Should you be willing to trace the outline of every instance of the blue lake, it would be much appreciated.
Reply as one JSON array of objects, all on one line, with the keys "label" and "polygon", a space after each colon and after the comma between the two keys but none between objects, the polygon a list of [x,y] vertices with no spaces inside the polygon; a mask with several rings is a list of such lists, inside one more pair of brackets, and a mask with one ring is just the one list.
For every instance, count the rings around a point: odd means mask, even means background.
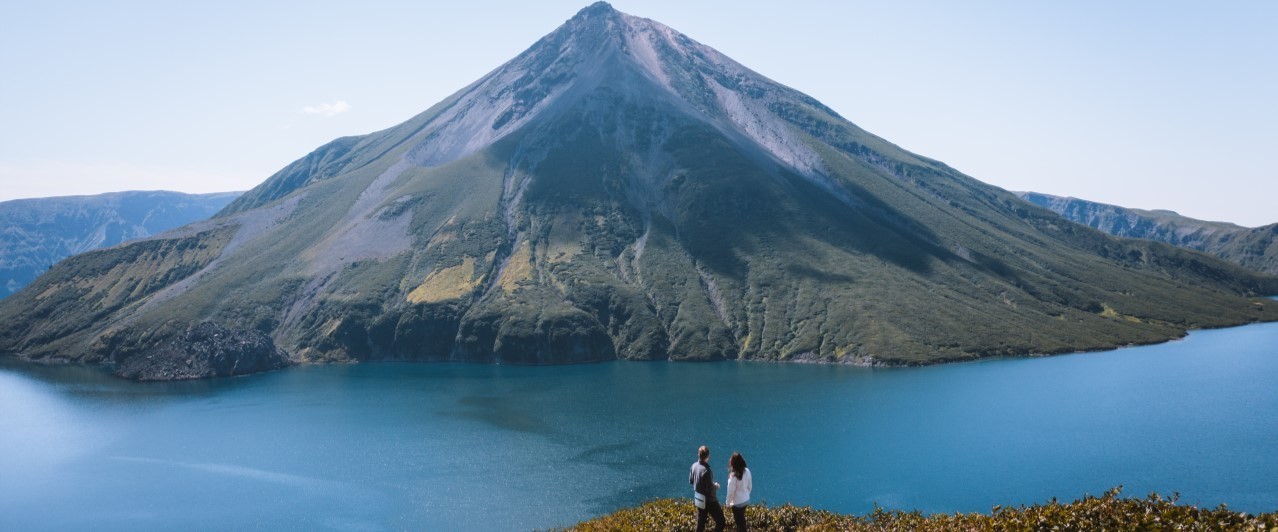
[{"label": "blue lake", "polygon": [[699,444],[709,444],[716,474],[723,477],[729,453],[739,449],[751,464],[757,501],[792,503],[861,514],[875,505],[928,512],[987,511],[992,506],[1077,498],[1123,484],[1126,495],[1180,491],[1183,501],[1255,512],[1278,510],[1278,323],[1192,333],[1185,341],[1099,353],[900,369],[737,363],[617,363],[551,367],[383,364],[304,367],[250,377],[204,382],[138,384],[115,379],[90,368],[0,365],[0,529],[411,529],[532,529],[565,525],[655,497],[688,496],[687,472]]}]

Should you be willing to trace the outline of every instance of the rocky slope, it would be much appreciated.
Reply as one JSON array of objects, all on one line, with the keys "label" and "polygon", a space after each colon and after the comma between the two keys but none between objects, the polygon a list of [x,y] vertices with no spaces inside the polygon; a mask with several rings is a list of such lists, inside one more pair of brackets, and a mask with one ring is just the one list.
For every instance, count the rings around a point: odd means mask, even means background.
[{"label": "rocky slope", "polygon": [[196,221],[209,218],[237,197],[239,192],[208,194],[187,194],[163,191],[131,191],[88,196],[59,197],[15,200],[0,202],[0,298],[6,297],[29,283],[60,260],[78,253],[116,245],[126,241],[146,237]]},{"label": "rocky slope", "polygon": [[766,78],[670,28],[597,2],[509,62],[404,124],[368,135],[338,139],[285,168],[211,219],[145,240],[68,259],[0,305],[0,351],[36,360],[138,365],[195,325],[210,322],[233,334],[259,331],[296,361],[435,360],[544,364],[624,359],[824,361],[863,364],[916,364],[994,356],[1096,349],[1177,338],[1187,329],[1278,319],[1278,308],[1257,296],[1278,292],[1278,280],[1206,256],[1153,242],[1118,239],[1076,224],[927,158],[910,153],[855,126],[812,98]]},{"label": "rocky slope", "polygon": [[1051,210],[1072,221],[1095,228],[1115,236],[1155,240],[1213,255],[1247,268],[1278,276],[1278,223],[1255,228],[1249,228],[1222,222],[1211,222],[1185,217],[1171,211],[1133,209],[1073,198],[1056,196],[1033,192],[1018,192],[1022,199]]},{"label": "rocky slope", "polygon": [[140,381],[178,380],[241,375],[282,368],[291,364],[287,354],[275,346],[269,337],[258,331],[231,331],[209,322],[204,322],[191,327],[144,354],[125,358],[115,369],[115,375]]}]

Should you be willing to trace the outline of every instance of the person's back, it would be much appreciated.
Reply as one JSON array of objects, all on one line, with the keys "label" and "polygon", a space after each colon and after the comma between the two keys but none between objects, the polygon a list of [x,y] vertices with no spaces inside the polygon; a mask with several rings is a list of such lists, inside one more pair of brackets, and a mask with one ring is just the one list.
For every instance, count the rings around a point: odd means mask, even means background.
[{"label": "person's back", "polygon": [[709,452],[707,446],[701,446],[698,451],[698,460],[690,467],[689,482],[694,488],[694,503],[697,509],[697,531],[701,532],[704,528],[708,517],[715,519],[717,531],[722,531],[725,525],[725,519],[722,508],[717,499],[717,492],[719,485],[713,481],[713,474],[708,464]]},{"label": "person's back", "polygon": [[707,500],[717,500],[717,490],[714,489],[713,478],[713,474],[708,465],[704,462],[699,460],[693,463],[690,469],[689,483],[693,485],[695,494],[702,496],[698,499],[703,502]]},{"label": "person's back", "polygon": [[751,471],[747,468],[745,460],[740,453],[734,452],[729,462],[729,477],[727,493],[727,503],[733,514],[736,527],[739,532],[746,532],[748,528],[746,521],[746,508],[751,496],[752,484]]},{"label": "person's back", "polygon": [[727,502],[729,506],[743,506],[749,502],[752,485],[751,472],[745,467],[739,480],[734,473],[729,473],[728,494]]}]

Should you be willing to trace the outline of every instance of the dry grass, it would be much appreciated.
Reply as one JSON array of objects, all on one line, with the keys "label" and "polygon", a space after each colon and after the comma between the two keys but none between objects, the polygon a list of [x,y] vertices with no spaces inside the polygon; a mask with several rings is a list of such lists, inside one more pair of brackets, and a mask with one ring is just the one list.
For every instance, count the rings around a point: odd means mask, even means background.
[{"label": "dry grass", "polygon": [[426,277],[422,284],[408,294],[407,299],[410,303],[432,303],[461,298],[471,293],[479,283],[475,278],[475,261],[473,257],[465,257],[461,264],[433,272]]}]

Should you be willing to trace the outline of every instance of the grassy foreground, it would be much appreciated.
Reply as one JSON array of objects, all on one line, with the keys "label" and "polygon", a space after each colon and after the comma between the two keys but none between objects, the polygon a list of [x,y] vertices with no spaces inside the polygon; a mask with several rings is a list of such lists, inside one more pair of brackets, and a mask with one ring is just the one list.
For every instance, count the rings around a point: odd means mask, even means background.
[{"label": "grassy foreground", "polygon": [[[1012,508],[994,507],[990,513],[942,514],[926,516],[918,512],[890,511],[878,508],[866,516],[845,515],[786,504],[778,507],[750,506],[747,511],[747,520],[752,530],[817,531],[836,530],[863,531],[904,530],[918,531],[1027,530],[1278,530],[1278,513],[1254,515],[1232,511],[1223,506],[1209,509],[1177,504],[1177,497],[1164,498],[1154,493],[1143,499],[1120,497],[1121,485],[1098,497],[1088,496],[1070,503],[1051,502]],[[695,529],[694,509],[690,499],[659,499],[574,525],[568,531],[690,531]],[[729,531],[733,525],[731,513],[726,511]]]}]

